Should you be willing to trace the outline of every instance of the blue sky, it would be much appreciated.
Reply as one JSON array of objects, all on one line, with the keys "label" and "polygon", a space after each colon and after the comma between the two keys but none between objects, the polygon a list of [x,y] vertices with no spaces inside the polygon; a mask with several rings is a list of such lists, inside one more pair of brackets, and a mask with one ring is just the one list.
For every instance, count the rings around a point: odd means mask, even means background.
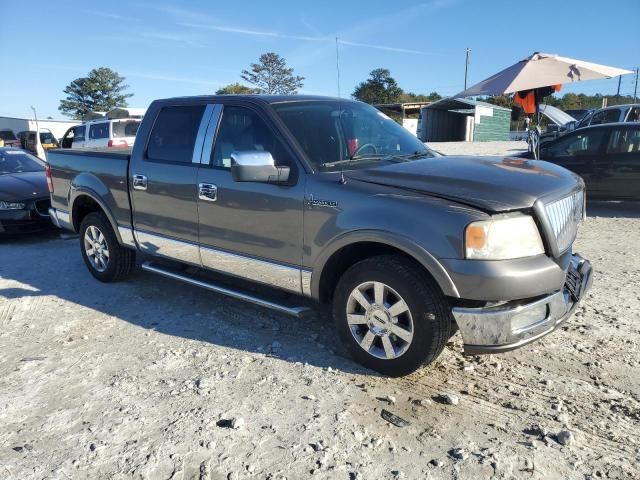
[{"label": "blue sky", "polygon": [[[640,65],[639,0],[618,0],[606,3],[599,0],[517,2],[498,0],[429,0],[419,3],[400,0],[289,2],[280,0],[231,2],[195,0],[78,2],[48,0],[16,1],[0,0],[0,40],[4,46],[0,79],[0,115],[29,116],[33,104],[41,117],[62,117],[57,108],[66,85],[75,78],[86,75],[91,68],[101,66],[111,67],[126,77],[132,93],[131,106],[146,106],[155,98],[213,93],[218,87],[240,80],[240,72],[264,52],[273,51],[285,57],[296,73],[307,78],[301,93],[337,95],[335,37],[340,38],[341,96],[348,96],[373,68],[387,67],[403,89],[421,94],[435,91],[448,96],[463,89],[465,47],[472,49],[468,84],[473,84],[537,50],[630,69]],[[617,79],[569,85],[561,92],[616,93]],[[633,93],[634,79],[631,75],[622,78],[622,93]]]}]

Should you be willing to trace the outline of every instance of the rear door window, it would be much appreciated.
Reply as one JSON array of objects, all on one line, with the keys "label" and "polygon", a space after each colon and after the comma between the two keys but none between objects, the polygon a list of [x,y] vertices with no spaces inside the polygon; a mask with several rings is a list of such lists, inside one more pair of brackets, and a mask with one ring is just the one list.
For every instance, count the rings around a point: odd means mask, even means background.
[{"label": "rear door window", "polygon": [[140,121],[120,121],[112,123],[113,138],[131,137],[135,137],[138,129],[140,125]]},{"label": "rear door window", "polygon": [[593,125],[618,122],[620,117],[620,109],[610,109],[608,110],[604,110],[600,112],[595,113],[592,120],[590,124]]},{"label": "rear door window", "polygon": [[606,132],[606,128],[598,128],[589,131],[566,135],[544,149],[545,155],[551,158],[562,157],[566,157],[586,155],[596,155],[599,151]]},{"label": "rear door window", "polygon": [[99,123],[90,125],[89,132],[89,137],[91,140],[96,139],[102,139],[109,138],[109,122]]},{"label": "rear door window", "polygon": [[640,120],[640,107],[632,107],[627,117],[626,121],[631,122],[639,122]]},{"label": "rear door window", "polygon": [[636,153],[640,152],[640,129],[626,128],[628,129],[616,129],[612,132],[608,143],[607,150],[607,154],[615,154]]},{"label": "rear door window", "polygon": [[205,105],[191,105],[189,106],[173,106],[163,107],[159,112],[151,131],[146,155],[147,159],[153,161],[187,163],[191,163],[196,138],[205,108]]}]

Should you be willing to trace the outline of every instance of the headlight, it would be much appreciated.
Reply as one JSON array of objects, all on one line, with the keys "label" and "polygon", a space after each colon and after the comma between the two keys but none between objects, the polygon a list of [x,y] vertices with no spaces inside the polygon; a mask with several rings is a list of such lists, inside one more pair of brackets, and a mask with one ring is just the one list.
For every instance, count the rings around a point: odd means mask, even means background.
[{"label": "headlight", "polygon": [[488,220],[478,221],[468,225],[465,232],[465,250],[466,258],[471,259],[500,260],[527,257],[544,253],[544,247],[537,227],[532,217],[524,214],[509,214],[502,216],[497,216]]},{"label": "headlight", "polygon": [[15,202],[10,202],[0,201],[0,210],[17,210],[24,209],[25,205],[25,203]]}]

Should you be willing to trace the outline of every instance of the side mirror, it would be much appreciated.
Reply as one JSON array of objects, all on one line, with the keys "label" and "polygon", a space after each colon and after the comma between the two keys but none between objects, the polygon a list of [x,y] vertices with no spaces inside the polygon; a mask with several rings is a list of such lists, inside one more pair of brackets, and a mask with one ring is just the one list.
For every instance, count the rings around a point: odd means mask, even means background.
[{"label": "side mirror", "polygon": [[233,180],[237,182],[279,183],[288,182],[290,171],[290,167],[277,167],[270,152],[266,151],[235,151],[231,153],[231,172]]}]

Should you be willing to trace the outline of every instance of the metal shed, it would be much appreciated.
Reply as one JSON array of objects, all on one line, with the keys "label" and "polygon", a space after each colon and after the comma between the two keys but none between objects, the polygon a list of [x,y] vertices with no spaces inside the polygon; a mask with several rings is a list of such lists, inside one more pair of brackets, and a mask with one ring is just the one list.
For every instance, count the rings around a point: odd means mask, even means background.
[{"label": "metal shed", "polygon": [[461,98],[454,99],[446,98],[421,108],[417,131],[418,138],[425,142],[474,141],[509,140],[511,110],[484,102]]}]

